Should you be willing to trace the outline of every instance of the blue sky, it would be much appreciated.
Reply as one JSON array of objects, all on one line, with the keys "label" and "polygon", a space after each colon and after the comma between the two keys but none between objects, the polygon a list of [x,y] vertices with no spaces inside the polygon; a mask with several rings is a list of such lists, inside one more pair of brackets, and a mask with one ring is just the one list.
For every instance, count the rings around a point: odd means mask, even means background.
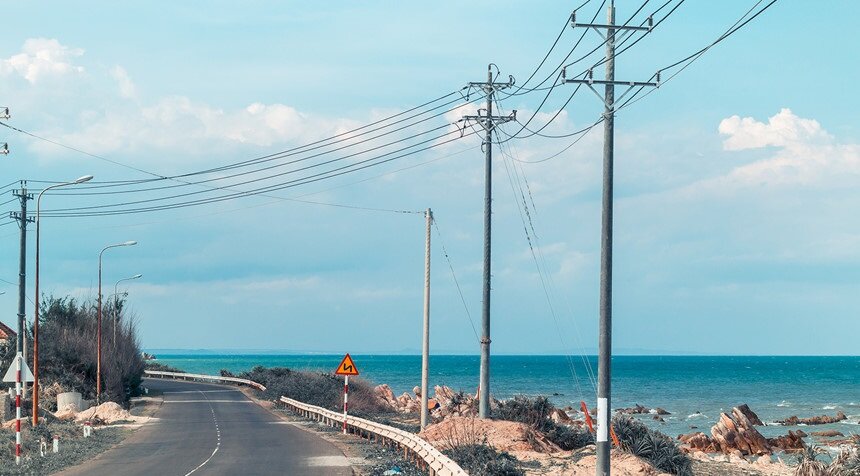
[{"label": "blue sky", "polygon": [[[619,349],[724,354],[856,354],[860,224],[850,218],[860,201],[856,186],[860,169],[860,132],[852,80],[860,74],[851,49],[859,35],[851,22],[860,14],[858,3],[781,1],[654,93],[619,114],[616,124],[615,346]],[[301,145],[405,109],[484,78],[490,60],[522,83],[547,51],[570,13],[572,2],[367,2],[337,5],[301,2],[241,2],[118,4],[114,2],[5,3],[8,22],[0,49],[0,101],[13,109],[10,124],[127,165],[167,175],[203,169]],[[42,288],[50,293],[95,297],[98,251],[105,245],[135,238],[140,245],[106,252],[105,284],[141,272],[145,277],[127,286],[145,348],[273,349],[334,352],[416,352],[420,347],[424,225],[421,215],[362,211],[258,197],[152,214],[91,218],[47,218],[43,221]],[[495,168],[493,347],[499,353],[591,352],[596,345],[601,132],[599,127],[557,158],[536,164],[514,162],[497,152]],[[359,174],[280,192],[280,196],[374,208],[417,210],[432,207],[475,326],[480,316],[483,157],[476,138],[467,139]],[[663,25],[618,59],[618,79],[640,79],[711,42],[756,2],[748,1],[707,2],[688,0]],[[92,173],[98,181],[145,178],[140,173],[4,130],[0,134],[14,152],[1,160],[4,180],[65,180]],[[435,352],[476,353],[479,346],[438,245],[433,254],[432,347]],[[517,200],[506,169],[524,175],[535,201],[532,215],[546,269],[552,313],[524,233]],[[587,126],[599,116],[600,103],[583,90],[545,131],[560,135]],[[510,155],[527,162],[546,158],[569,146],[571,139],[532,138],[511,142]],[[14,225],[0,226],[0,279],[16,282],[18,237]],[[544,96],[536,93],[503,100],[502,105],[528,118]],[[558,87],[534,120],[540,125],[555,113],[571,91],[571,85]],[[16,308],[15,286],[3,284],[0,303],[11,325]],[[579,36],[568,28],[548,63],[555,65]],[[617,0],[618,18],[624,20],[642,3]],[[44,198],[43,208],[58,208],[71,198],[57,195]],[[591,32],[577,52],[597,47],[599,39]],[[591,16],[600,2],[593,0],[579,14]],[[643,11],[652,11],[664,2],[649,2]]]}]

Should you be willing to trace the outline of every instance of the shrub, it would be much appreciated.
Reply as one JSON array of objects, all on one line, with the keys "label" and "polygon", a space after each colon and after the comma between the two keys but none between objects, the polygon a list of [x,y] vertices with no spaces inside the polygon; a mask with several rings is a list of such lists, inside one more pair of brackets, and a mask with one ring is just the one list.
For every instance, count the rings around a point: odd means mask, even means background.
[{"label": "shrub", "polygon": [[[57,383],[63,390],[80,392],[86,400],[95,397],[97,369],[97,309],[95,304],[87,301],[80,303],[71,298],[56,298],[44,297],[40,309],[40,374],[41,388],[47,389]],[[133,318],[126,317],[122,306],[110,301],[102,304],[102,400],[126,403],[131,396],[138,394],[143,374],[144,364]]]},{"label": "shrub", "polygon": [[490,446],[483,444],[473,444],[453,447],[443,452],[458,464],[468,474],[474,476],[524,476],[524,472],[520,467],[518,460],[507,452],[500,452]]},{"label": "shrub", "polygon": [[688,456],[684,454],[673,440],[660,432],[650,429],[641,422],[627,415],[616,415],[611,422],[619,441],[623,450],[647,460],[656,468],[667,473],[684,476],[692,475],[691,461]]},{"label": "shrub", "polygon": [[[239,377],[257,382],[266,386],[266,391],[262,393],[266,398],[277,401],[282,395],[305,403],[322,407],[337,411],[342,410],[343,402],[343,378],[330,373],[296,371],[286,368],[265,368],[260,365],[247,372],[243,372]],[[381,414],[392,413],[392,410],[385,405],[378,399],[372,385],[361,379],[354,378],[350,380],[349,393],[349,412],[357,416],[371,416]]]},{"label": "shrub", "polygon": [[551,441],[564,450],[571,450],[580,448],[594,443],[593,435],[583,429],[571,426],[558,424],[550,418],[555,409],[554,405],[545,397],[530,398],[523,396],[515,396],[514,398],[499,403],[498,409],[494,412],[494,416],[498,419],[523,423],[528,425],[538,432],[542,433]]},{"label": "shrub", "polygon": [[[794,472],[794,476],[855,476],[860,474],[860,448],[856,443],[854,448],[845,449],[828,465],[821,461],[817,460],[818,454],[820,450],[814,447],[808,447],[799,455],[798,464],[795,468]],[[859,441],[855,434],[852,438],[856,441]]]},{"label": "shrub", "polygon": [[172,372],[183,373],[184,371],[180,369],[159,362],[153,361],[145,361],[144,367],[146,371],[147,370],[166,372]]}]

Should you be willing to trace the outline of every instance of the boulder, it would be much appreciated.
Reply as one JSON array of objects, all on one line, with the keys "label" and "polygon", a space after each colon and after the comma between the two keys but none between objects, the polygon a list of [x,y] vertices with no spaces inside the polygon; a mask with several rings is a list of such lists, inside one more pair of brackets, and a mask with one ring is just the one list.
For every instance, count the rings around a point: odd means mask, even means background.
[{"label": "boulder", "polygon": [[796,416],[792,416],[786,419],[775,422],[786,426],[793,426],[801,424],[808,425],[815,425],[835,423],[841,421],[846,420],[847,416],[842,411],[838,411],[835,416],[822,415],[820,416],[815,416],[808,418],[799,418]]},{"label": "boulder", "polygon": [[796,434],[801,437],[807,437],[808,435],[803,430],[799,429],[795,431]]},{"label": "boulder", "polygon": [[737,451],[745,455],[757,455],[768,454],[772,451],[767,440],[754,428],[752,422],[739,408],[734,407],[730,416],[721,412],[719,421],[711,429],[711,434],[718,450],[726,454]]},{"label": "boulder", "polygon": [[375,386],[374,390],[379,400],[386,404],[390,407],[395,410],[399,408],[396,397],[390,387],[386,384]]},{"label": "boulder", "polygon": [[682,449],[686,452],[691,452],[695,451],[709,453],[714,453],[719,452],[713,439],[701,432],[695,432],[689,434],[679,435],[678,438],[682,445]]},{"label": "boulder", "polygon": [[627,408],[621,408],[616,410],[618,413],[631,415],[634,414],[646,414],[650,412],[650,409],[641,405],[637,404],[635,406]]},{"label": "boulder", "polygon": [[812,437],[813,436],[822,437],[842,437],[846,436],[842,433],[838,431],[834,430],[828,430],[824,431],[816,432],[811,432]]},{"label": "boulder", "polygon": [[670,415],[671,413],[662,408],[658,407],[656,407],[652,410],[658,415]]},{"label": "boulder", "polygon": [[749,420],[752,425],[759,426],[763,426],[764,424],[757,415],[751,410],[747,404],[743,404],[737,407],[736,407],[738,411],[742,413]]},{"label": "boulder", "polygon": [[802,451],[806,446],[801,436],[797,433],[790,430],[787,435],[780,436],[775,438],[771,438],[767,440],[771,447],[790,452]]},{"label": "boulder", "polygon": [[558,424],[569,424],[573,421],[565,411],[555,408],[550,415],[551,420]]}]

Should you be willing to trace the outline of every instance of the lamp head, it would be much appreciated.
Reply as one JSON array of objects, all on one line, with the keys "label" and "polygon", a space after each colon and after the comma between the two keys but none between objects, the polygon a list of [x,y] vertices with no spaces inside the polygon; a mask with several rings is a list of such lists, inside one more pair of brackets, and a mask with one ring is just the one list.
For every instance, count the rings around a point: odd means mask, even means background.
[{"label": "lamp head", "polygon": [[136,245],[137,243],[137,241],[131,240],[132,241],[127,241],[121,244],[124,246],[129,246]]},{"label": "lamp head", "polygon": [[134,275],[131,279],[137,279],[142,277],[142,274],[138,274]]},{"label": "lamp head", "polygon": [[91,175],[85,175],[75,180],[73,183],[78,184],[82,183],[87,182],[93,179],[93,176]]}]

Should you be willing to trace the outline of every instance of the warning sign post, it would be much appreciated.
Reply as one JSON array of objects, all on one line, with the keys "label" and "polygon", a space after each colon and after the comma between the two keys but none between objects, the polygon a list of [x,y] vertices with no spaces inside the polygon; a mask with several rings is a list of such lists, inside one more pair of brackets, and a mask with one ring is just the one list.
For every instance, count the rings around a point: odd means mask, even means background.
[{"label": "warning sign post", "polygon": [[336,369],[335,374],[344,376],[344,400],[343,413],[344,419],[342,428],[345,435],[347,432],[347,427],[346,420],[348,413],[348,397],[349,377],[359,375],[358,369],[348,352]]}]

